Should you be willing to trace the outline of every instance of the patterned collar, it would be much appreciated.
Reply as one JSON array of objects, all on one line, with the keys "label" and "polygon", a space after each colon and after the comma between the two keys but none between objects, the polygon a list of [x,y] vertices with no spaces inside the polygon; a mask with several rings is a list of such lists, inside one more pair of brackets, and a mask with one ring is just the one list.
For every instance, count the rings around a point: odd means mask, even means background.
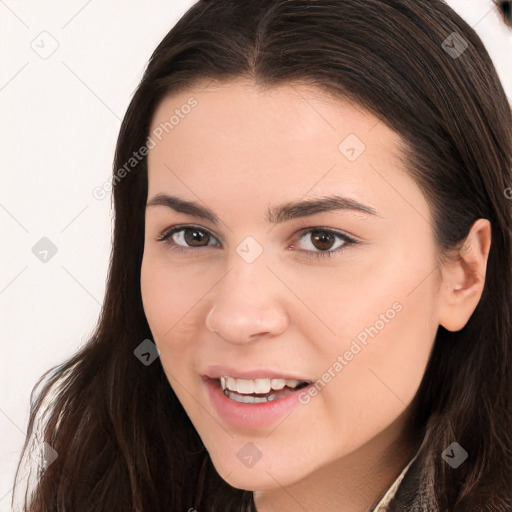
[{"label": "patterned collar", "polygon": [[387,512],[387,505],[395,495],[397,490],[399,486],[413,462],[417,459],[418,453],[416,454],[403,469],[401,473],[391,485],[386,492],[379,502],[373,507],[368,512]]}]

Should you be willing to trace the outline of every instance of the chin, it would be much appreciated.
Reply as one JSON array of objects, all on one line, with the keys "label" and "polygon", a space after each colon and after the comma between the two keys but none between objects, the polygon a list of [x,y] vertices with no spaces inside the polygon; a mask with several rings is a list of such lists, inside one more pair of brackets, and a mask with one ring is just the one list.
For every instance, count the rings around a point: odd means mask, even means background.
[{"label": "chin", "polygon": [[295,483],[302,479],[306,475],[300,475],[286,470],[290,468],[276,468],[267,460],[264,465],[262,459],[252,467],[248,468],[244,468],[238,459],[231,464],[226,464],[226,458],[220,463],[213,458],[212,459],[215,468],[223,480],[224,480],[231,486],[235,488],[250,491],[264,491],[275,490]]},{"label": "chin", "polygon": [[281,485],[277,484],[276,480],[281,482],[278,476],[275,481],[268,473],[255,475],[251,475],[249,474],[244,477],[240,477],[240,475],[234,475],[232,473],[226,478],[221,475],[222,478],[231,486],[235,488],[254,492],[257,491],[266,491],[275,490],[291,484],[287,482],[281,483]]}]

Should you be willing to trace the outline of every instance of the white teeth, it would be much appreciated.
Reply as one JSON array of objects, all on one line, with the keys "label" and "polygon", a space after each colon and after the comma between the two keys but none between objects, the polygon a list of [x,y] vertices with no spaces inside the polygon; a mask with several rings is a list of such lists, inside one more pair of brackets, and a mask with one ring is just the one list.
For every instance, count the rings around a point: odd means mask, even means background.
[{"label": "white teeth", "polygon": [[227,397],[234,401],[248,404],[261,403],[276,400],[274,399],[279,398],[275,395],[271,395],[264,397],[256,397],[249,395],[242,395],[226,390],[225,393]]},{"label": "white teeth", "polygon": [[236,379],[236,390],[238,393],[245,394],[250,394],[254,393],[254,381],[252,380],[240,379]]},{"label": "white teeth", "polygon": [[[270,383],[273,389],[278,390],[283,389],[287,383],[288,382],[297,382],[298,384],[298,381],[288,381],[284,379],[272,379]],[[295,386],[289,386],[292,387],[297,387]]]},{"label": "white teeth", "polygon": [[236,379],[229,377],[225,377],[225,386],[229,389],[236,391]]},{"label": "white teeth", "polygon": [[220,377],[221,386],[223,390],[228,390],[243,394],[250,394],[254,393],[261,394],[265,394],[269,393],[271,389],[276,390],[280,390],[287,386],[291,388],[295,388],[304,381],[285,379],[270,379],[266,378],[256,379],[237,379],[227,376]]},{"label": "white teeth", "polygon": [[254,382],[254,393],[265,394],[271,391],[271,380],[269,379],[256,379]]}]

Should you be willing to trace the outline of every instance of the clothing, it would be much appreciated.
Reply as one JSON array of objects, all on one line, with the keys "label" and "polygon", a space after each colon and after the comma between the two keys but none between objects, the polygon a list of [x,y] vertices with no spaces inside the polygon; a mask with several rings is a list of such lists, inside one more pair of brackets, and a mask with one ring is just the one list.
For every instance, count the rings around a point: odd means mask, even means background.
[{"label": "clothing", "polygon": [[417,459],[418,452],[409,462],[403,469],[401,473],[391,485],[388,489],[384,495],[377,504],[372,507],[368,512],[386,512],[387,509],[386,506],[391,500],[394,497],[399,486],[413,462]]}]

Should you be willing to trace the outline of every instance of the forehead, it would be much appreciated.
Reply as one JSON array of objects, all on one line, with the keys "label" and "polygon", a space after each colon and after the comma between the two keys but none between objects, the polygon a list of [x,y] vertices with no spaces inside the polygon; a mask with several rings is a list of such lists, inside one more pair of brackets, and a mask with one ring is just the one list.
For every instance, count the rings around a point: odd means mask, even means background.
[{"label": "forehead", "polygon": [[[208,192],[209,196],[237,190],[242,194],[250,189],[252,198],[271,195],[276,201],[335,190],[375,203],[386,200],[400,202],[400,188],[408,197],[408,201],[423,203],[420,208],[426,206],[419,190],[405,171],[399,149],[401,137],[373,115],[354,103],[334,97],[310,85],[289,83],[262,90],[244,79],[225,83],[207,82],[164,98],[156,110],[151,122],[150,135],[156,143],[148,155],[149,195],[168,189],[181,191],[189,198],[192,184],[194,191]],[[161,140],[153,135],[157,131]]]},{"label": "forehead", "polygon": [[151,125],[151,131],[160,129],[164,138],[182,142],[194,131],[195,139],[205,147],[224,142],[232,147],[235,140],[238,147],[248,150],[264,143],[269,150],[296,145],[294,153],[300,152],[300,143],[324,140],[318,149],[333,149],[332,142],[338,142],[351,132],[361,140],[371,142],[371,148],[390,153],[399,139],[398,135],[372,115],[355,103],[336,97],[310,85],[287,83],[263,89],[243,79],[227,82],[202,83],[186,91],[168,96],[161,101],[154,114]]}]

